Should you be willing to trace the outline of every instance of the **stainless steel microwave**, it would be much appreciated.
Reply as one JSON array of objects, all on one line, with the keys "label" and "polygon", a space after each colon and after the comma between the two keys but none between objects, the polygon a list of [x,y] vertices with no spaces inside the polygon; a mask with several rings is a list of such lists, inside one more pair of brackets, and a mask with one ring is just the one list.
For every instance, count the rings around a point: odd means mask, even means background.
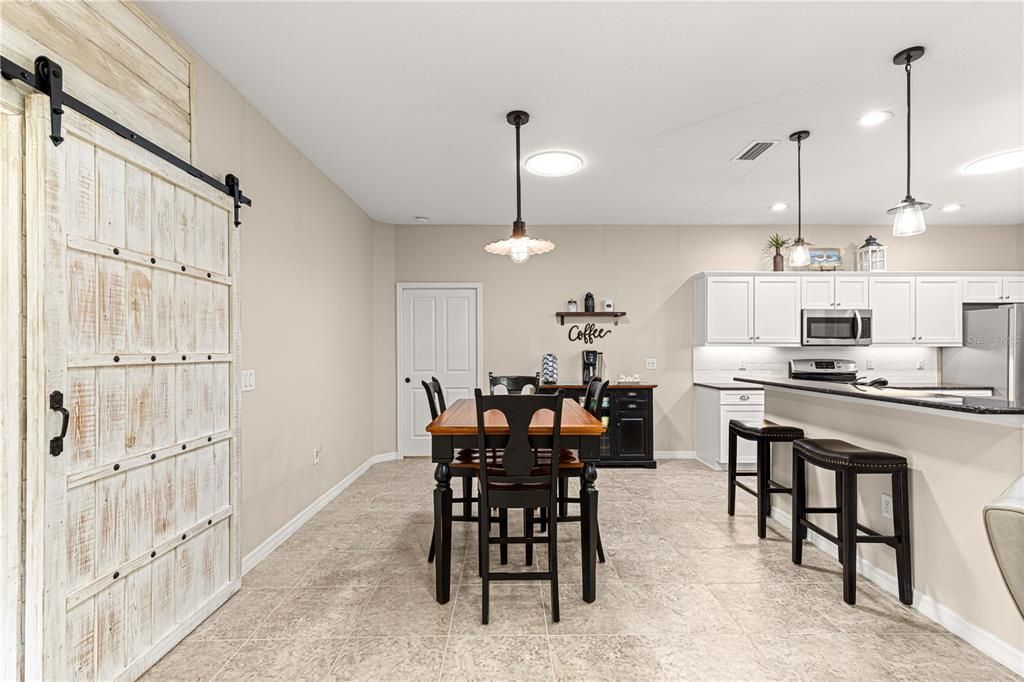
[{"label": "stainless steel microwave", "polygon": [[872,311],[868,309],[803,309],[802,314],[802,346],[855,346],[870,345],[872,341]]}]

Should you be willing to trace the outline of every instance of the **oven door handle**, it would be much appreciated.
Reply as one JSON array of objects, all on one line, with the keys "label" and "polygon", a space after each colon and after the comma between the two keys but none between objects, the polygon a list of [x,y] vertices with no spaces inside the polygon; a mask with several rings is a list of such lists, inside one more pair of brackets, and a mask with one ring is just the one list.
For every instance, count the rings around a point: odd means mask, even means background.
[{"label": "oven door handle", "polygon": [[859,310],[853,310],[856,322],[855,333],[855,343],[859,343],[861,341],[862,329],[862,318]]}]

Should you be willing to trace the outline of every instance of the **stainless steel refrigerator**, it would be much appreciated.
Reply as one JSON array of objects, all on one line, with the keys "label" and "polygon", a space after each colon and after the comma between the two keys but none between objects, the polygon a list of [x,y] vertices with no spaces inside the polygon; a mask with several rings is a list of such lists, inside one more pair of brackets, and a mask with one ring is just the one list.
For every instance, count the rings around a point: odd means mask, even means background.
[{"label": "stainless steel refrigerator", "polygon": [[969,304],[964,306],[963,348],[943,348],[941,368],[943,383],[967,384],[993,387],[995,396],[1020,401],[1024,400],[1024,345],[1021,340],[1024,333],[1024,304]]}]

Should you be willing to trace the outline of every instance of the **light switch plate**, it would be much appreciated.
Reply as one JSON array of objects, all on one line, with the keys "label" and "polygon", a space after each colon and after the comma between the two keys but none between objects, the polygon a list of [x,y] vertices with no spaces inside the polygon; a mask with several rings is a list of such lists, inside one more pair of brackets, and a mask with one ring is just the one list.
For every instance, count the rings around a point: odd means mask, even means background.
[{"label": "light switch plate", "polygon": [[890,495],[883,493],[881,497],[882,505],[882,516],[887,519],[893,519],[893,505],[892,498]]},{"label": "light switch plate", "polygon": [[255,370],[242,370],[241,375],[241,392],[254,391],[256,387]]},{"label": "light switch plate", "polygon": [[657,360],[654,358],[647,358],[645,361],[645,369],[650,370],[657,370]]}]

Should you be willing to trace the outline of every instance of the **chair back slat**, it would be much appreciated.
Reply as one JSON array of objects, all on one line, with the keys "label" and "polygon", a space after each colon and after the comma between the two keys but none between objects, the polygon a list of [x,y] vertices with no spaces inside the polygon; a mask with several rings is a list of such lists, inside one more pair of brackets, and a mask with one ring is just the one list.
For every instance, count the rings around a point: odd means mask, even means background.
[{"label": "chair back slat", "polygon": [[431,383],[436,395],[439,412],[444,412],[447,408],[446,400],[445,399],[443,389],[439,380],[435,377],[431,377]]},{"label": "chair back slat", "polygon": [[535,393],[540,383],[540,374],[530,375],[495,375],[490,372],[488,372],[490,391],[492,395],[496,395],[495,387],[500,386],[504,386],[508,394],[513,395],[517,395],[522,393],[525,386],[532,386]]},{"label": "chair back slat", "polygon": [[589,399],[585,402],[584,407],[590,414],[599,420],[601,419],[601,413],[604,396],[608,388],[610,382],[606,380],[602,383],[598,378],[595,389]]},{"label": "chair back slat", "polygon": [[493,483],[548,483],[554,486],[558,479],[558,456],[551,457],[550,467],[545,461],[546,471],[537,472],[538,466],[537,452],[530,443],[529,428],[536,413],[542,410],[551,410],[553,414],[552,431],[552,452],[559,452],[561,419],[564,391],[560,390],[554,395],[503,395],[485,396],[479,388],[475,391],[480,452],[486,451],[486,413],[493,410],[502,413],[508,425],[509,435],[501,459],[480,468],[481,487],[486,488]]}]

